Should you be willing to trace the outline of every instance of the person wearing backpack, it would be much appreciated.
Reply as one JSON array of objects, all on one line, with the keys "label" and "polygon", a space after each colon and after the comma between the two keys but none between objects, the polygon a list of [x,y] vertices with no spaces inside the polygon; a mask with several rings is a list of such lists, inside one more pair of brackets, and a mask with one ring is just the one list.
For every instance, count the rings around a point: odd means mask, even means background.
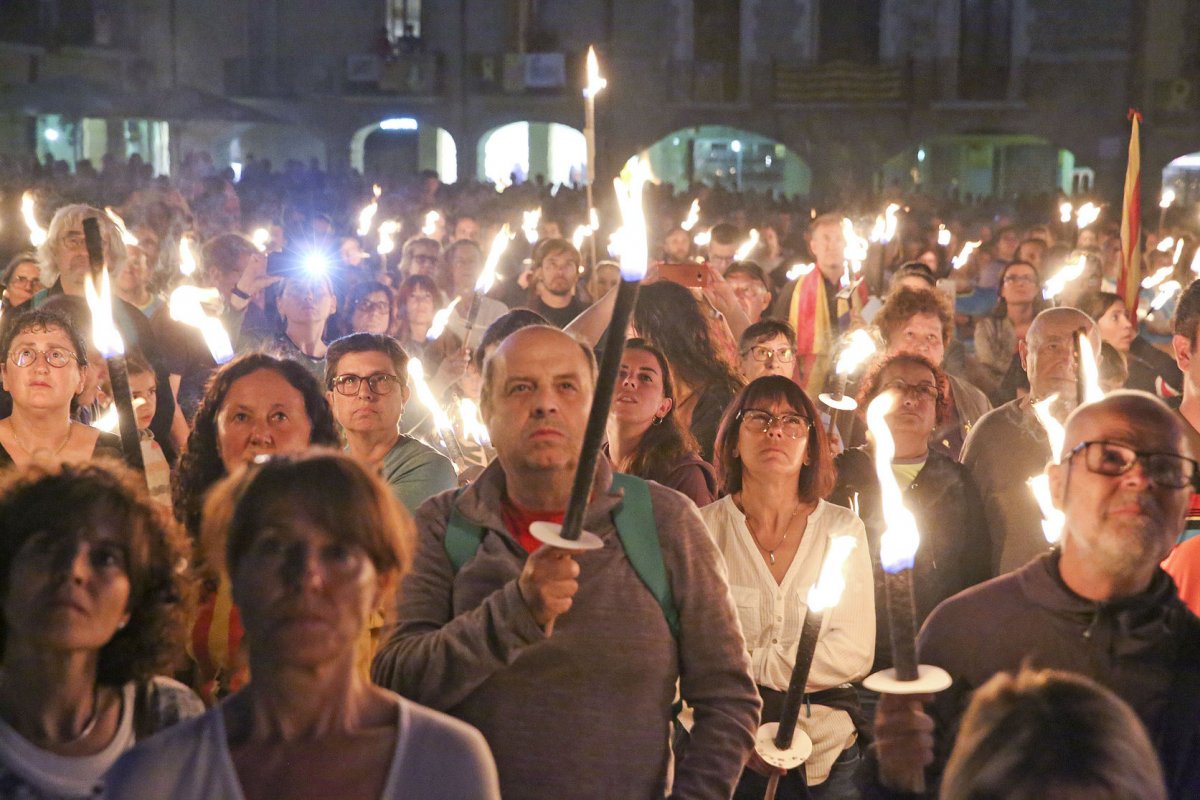
[{"label": "person wearing backpack", "polygon": [[413,569],[400,586],[395,628],[377,653],[372,676],[380,684],[480,728],[495,755],[505,800],[607,797],[662,798],[671,779],[669,735],[676,686],[696,715],[688,746],[674,763],[672,797],[728,799],[753,745],[760,703],[719,554],[690,500],[658,484],[615,473],[601,460],[583,527],[601,538],[605,547],[584,553],[543,546],[527,532],[532,521],[562,521],[593,395],[596,367],[590,348],[557,329],[536,325],[511,334],[485,364],[481,409],[498,457],[468,488],[435,496],[417,511],[418,540]]}]

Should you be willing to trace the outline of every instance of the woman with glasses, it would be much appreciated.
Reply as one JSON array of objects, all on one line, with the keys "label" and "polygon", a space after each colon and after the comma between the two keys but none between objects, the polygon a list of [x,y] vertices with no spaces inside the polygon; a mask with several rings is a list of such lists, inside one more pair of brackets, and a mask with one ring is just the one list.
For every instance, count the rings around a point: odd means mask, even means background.
[{"label": "woman with glasses", "polygon": [[0,479],[0,514],[4,534],[0,541],[0,585],[5,586],[0,624],[0,796],[13,799],[60,800],[92,797],[97,782],[118,757],[137,742],[185,718],[201,715],[204,706],[192,691],[163,675],[178,666],[191,586],[180,567],[185,555],[184,536],[167,512],[149,499],[143,477],[114,464],[91,463],[11,470]]},{"label": "woman with glasses", "polygon": [[[894,405],[885,418],[896,447],[891,467],[909,510],[913,512],[922,535],[914,566],[914,592],[918,626],[938,603],[968,587],[992,577],[990,564],[992,544],[978,488],[965,467],[929,446],[929,435],[945,412],[949,385],[943,372],[924,357],[908,354],[884,356],[870,366],[861,383],[859,406],[861,414],[880,394],[891,393]],[[880,536],[886,528],[872,443],[843,451],[835,461],[839,478],[830,498],[833,503],[856,508],[865,525],[876,582],[877,637],[874,670],[891,666],[890,638],[879,549]]]},{"label": "woman with glasses", "polygon": [[[333,417],[321,385],[302,364],[260,353],[241,356],[216,370],[199,405],[186,446],[180,458],[174,498],[176,515],[194,537],[198,537],[202,505],[214,483],[259,456],[298,453],[313,445],[336,447],[339,443]],[[201,605],[193,625],[190,650],[198,669],[197,687],[209,699],[235,688],[246,679],[244,660],[240,652],[241,626],[236,608],[231,605],[228,583],[219,584],[217,572],[201,563],[205,586]]]},{"label": "woman with glasses", "polygon": [[16,255],[8,264],[0,277],[0,311],[5,311],[23,304],[42,288],[40,277],[40,271],[36,258],[32,253],[27,252]]},{"label": "woman with glasses", "polygon": [[787,322],[774,319],[765,319],[754,323],[747,327],[739,342],[740,370],[742,375],[748,382],[764,375],[773,374],[791,378],[794,374],[796,366],[795,332]]},{"label": "woman with glasses", "polygon": [[[763,700],[763,722],[777,721],[792,672],[810,588],[815,584],[831,538],[850,535],[857,542],[845,569],[846,586],[838,605],[826,612],[807,686],[808,697],[798,725],[813,740],[813,752],[803,767],[782,776],[778,798],[837,798],[854,796],[853,777],[860,756],[855,719],[860,713],[855,692],[844,684],[866,677],[875,650],[874,599],[870,560],[862,523],[848,510],[824,501],[835,480],[826,431],[812,421],[818,417],[813,403],[794,381],[772,374],[753,381],[738,393],[723,416],[717,442],[717,469],[725,496],[700,512],[726,563],[730,585],[751,660],[751,670]],[[757,800],[762,797],[772,768],[753,755],[733,797]]]},{"label": "woman with glasses", "polygon": [[343,336],[355,333],[388,334],[395,324],[392,289],[379,281],[364,281],[355,285],[347,294],[345,306],[342,316],[344,320]]},{"label": "woman with glasses", "polygon": [[334,453],[314,453],[294,459],[276,458],[243,467],[216,487],[204,508],[203,539],[209,563],[221,566],[244,617],[253,681],[202,716],[139,746],[119,761],[106,777],[105,796],[112,800],[153,797],[180,800],[250,800],[303,797],[499,800],[497,770],[483,737],[471,726],[406,700],[375,685],[357,669],[359,646],[373,617],[384,607],[411,560],[413,523],[383,485],[354,459]]},{"label": "woman with glasses", "polygon": [[73,405],[85,388],[88,363],[87,349],[78,331],[66,316],[47,310],[33,310],[19,315],[5,330],[0,346],[4,358],[0,368],[3,387],[11,396],[12,413],[0,421],[0,468],[10,465],[23,467],[36,460],[85,461],[100,454],[122,458],[120,438],[72,420]]},{"label": "woman with glasses", "polygon": [[668,365],[662,352],[639,338],[627,341],[620,367],[619,382],[614,395],[608,421],[608,455],[616,470],[660,483],[683,493],[700,507],[710,504],[716,496],[716,478],[712,467],[698,456],[696,444],[690,433],[681,427],[674,414],[674,391]]},{"label": "woman with glasses", "polygon": [[327,356],[325,381],[329,403],[345,438],[348,452],[381,475],[397,498],[412,514],[427,498],[458,485],[453,463],[432,448],[400,432],[400,421],[410,394],[407,376],[408,356],[396,340],[383,334],[355,333],[331,343]]},{"label": "woman with glasses", "polygon": [[1034,265],[1023,261],[1014,261],[1002,269],[999,280],[999,299],[989,315],[980,319],[975,325],[974,342],[976,356],[989,385],[982,387],[993,396],[1011,369],[1020,369],[1017,354],[1018,343],[1024,339],[1033,318],[1048,305],[1043,298],[1040,276]]}]

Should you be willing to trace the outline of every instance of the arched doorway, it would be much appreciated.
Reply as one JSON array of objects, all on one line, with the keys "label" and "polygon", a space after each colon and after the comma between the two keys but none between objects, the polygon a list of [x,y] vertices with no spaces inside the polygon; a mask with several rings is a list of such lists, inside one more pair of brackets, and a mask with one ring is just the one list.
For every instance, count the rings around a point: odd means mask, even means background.
[{"label": "arched doorway", "polygon": [[369,178],[389,176],[408,176],[422,170],[435,170],[444,184],[457,182],[457,150],[455,141],[449,132],[442,128],[422,123],[411,117],[391,117],[361,128],[352,137],[350,151],[351,166]]},{"label": "arched doorway", "polygon": [[578,185],[584,181],[587,156],[585,139],[581,132],[569,126],[557,123],[519,121],[490,130],[480,139],[478,157],[478,177],[501,187],[542,176],[548,184]]},{"label": "arched doorway", "polygon": [[1175,205],[1184,206],[1189,206],[1200,200],[1200,151],[1178,157],[1168,163],[1162,172],[1162,186],[1164,190],[1170,189],[1175,192]]},{"label": "arched doorway", "polygon": [[1059,190],[1069,195],[1090,190],[1090,182],[1086,177],[1090,170],[1078,164],[1073,153],[1039,136],[1014,134],[966,133],[934,137],[920,142],[888,160],[877,175],[878,188],[910,190],[919,187],[932,194],[967,199],[1006,197]]},{"label": "arched doorway", "polygon": [[648,151],[653,174],[661,181],[671,183],[676,189],[685,190],[692,184],[701,183],[737,191],[753,190],[768,191],[790,195],[807,195],[811,187],[811,170],[801,158],[781,143],[749,131],[723,125],[702,125],[676,131],[664,137],[650,147]]}]

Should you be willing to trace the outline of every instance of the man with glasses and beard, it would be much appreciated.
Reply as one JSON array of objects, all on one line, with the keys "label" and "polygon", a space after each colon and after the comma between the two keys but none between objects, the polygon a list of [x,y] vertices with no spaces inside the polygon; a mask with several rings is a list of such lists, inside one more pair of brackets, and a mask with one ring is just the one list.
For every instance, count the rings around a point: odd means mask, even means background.
[{"label": "man with glasses and beard", "polygon": [[[1046,468],[1054,504],[1064,515],[1060,545],[1014,572],[965,591],[943,602],[927,619],[918,642],[920,662],[940,666],[953,676],[953,688],[934,696],[928,715],[917,698],[883,695],[876,713],[876,768],[867,776],[897,790],[913,764],[933,764],[935,776],[945,762],[969,694],[1000,672],[1016,672],[1022,667],[1065,670],[1095,679],[1127,702],[1145,725],[1161,761],[1170,797],[1177,799],[1200,797],[1200,619],[1187,610],[1160,564],[1180,534],[1198,467],[1181,419],[1151,394],[1120,390],[1095,403],[1080,407],[1067,419],[1064,445]],[[936,780],[927,784],[936,795]]]}]

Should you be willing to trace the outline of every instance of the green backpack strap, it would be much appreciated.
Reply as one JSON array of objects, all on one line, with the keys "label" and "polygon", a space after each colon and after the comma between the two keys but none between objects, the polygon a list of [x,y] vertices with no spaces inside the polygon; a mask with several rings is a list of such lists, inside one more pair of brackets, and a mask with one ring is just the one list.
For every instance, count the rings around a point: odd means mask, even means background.
[{"label": "green backpack strap", "polygon": [[481,527],[468,521],[457,508],[457,500],[463,489],[458,489],[451,507],[451,514],[446,531],[444,546],[455,574],[475,555],[482,541],[484,531]]},{"label": "green backpack strap", "polygon": [[628,474],[613,472],[613,487],[624,489],[624,501],[614,516],[615,525],[627,557],[637,574],[658,602],[673,636],[678,639],[680,631],[679,617],[673,598],[658,537],[649,486],[645,480]]},{"label": "green backpack strap", "polygon": [[[659,604],[672,635],[678,640],[680,626],[658,538],[650,492],[647,482],[637,477],[621,473],[613,473],[613,487],[624,489],[624,500],[614,516],[614,522],[625,553],[635,571]],[[455,574],[474,557],[482,541],[484,530],[468,520],[453,503],[443,544]]]}]

